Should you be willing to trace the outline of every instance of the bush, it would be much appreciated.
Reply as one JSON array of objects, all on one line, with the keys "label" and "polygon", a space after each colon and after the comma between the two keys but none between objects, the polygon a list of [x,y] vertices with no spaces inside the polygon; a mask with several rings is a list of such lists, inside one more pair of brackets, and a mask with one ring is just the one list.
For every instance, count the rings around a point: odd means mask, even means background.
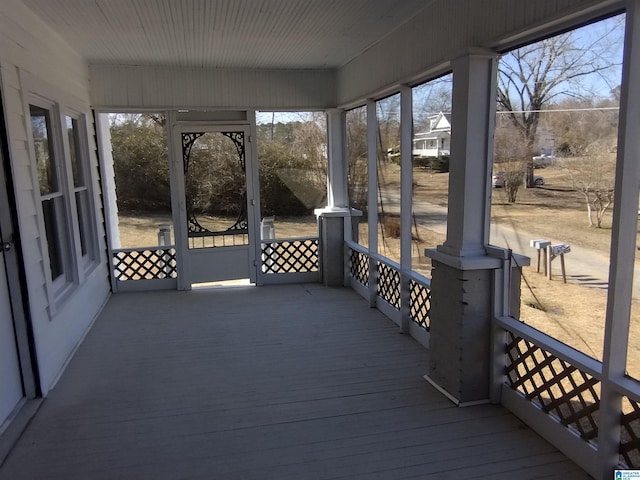
[{"label": "bush", "polygon": [[129,121],[111,126],[112,153],[113,157],[118,209],[123,212],[130,211],[136,211],[163,212],[170,211],[171,206],[167,144],[163,128],[150,121]]},{"label": "bush", "polygon": [[432,160],[432,164],[431,166],[434,171],[441,173],[445,173],[449,172],[449,162],[450,156],[441,156]]}]

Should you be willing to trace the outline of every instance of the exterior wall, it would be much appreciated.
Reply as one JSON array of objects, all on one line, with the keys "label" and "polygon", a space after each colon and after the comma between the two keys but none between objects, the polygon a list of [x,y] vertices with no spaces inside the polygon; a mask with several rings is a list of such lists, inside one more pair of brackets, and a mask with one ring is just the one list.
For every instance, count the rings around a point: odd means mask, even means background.
[{"label": "exterior wall", "polygon": [[94,108],[147,108],[151,109],[205,107],[236,109],[294,109],[298,110],[327,108],[336,105],[335,88],[335,72],[330,70],[249,70],[193,69],[161,67],[137,67],[97,66],[90,66],[91,82],[91,98]]},{"label": "exterior wall", "polygon": [[[88,96],[89,88],[88,71],[82,60],[47,27],[34,16],[17,0],[3,0],[0,4],[0,69],[9,141],[9,146],[27,281],[31,316],[42,391],[44,395],[52,386],[109,295],[102,215],[99,206],[99,189],[92,119]],[[33,92],[48,96],[56,96],[52,100],[72,105],[86,115],[89,126],[89,150],[96,219],[99,227],[96,240],[97,260],[90,271],[86,271],[67,297],[53,308],[47,286],[46,242],[36,172],[30,152],[28,126],[30,122],[25,106],[27,82],[33,87],[34,82],[48,91]]]},{"label": "exterior wall", "polygon": [[441,0],[431,5],[401,28],[392,33],[338,71],[338,105],[351,105],[362,102],[371,95],[383,94],[403,83],[424,80],[430,71],[437,75],[450,70],[449,62],[471,46],[495,49],[502,49],[516,45],[533,36],[548,33],[561,22],[565,24],[578,23],[596,10],[604,13],[623,8],[625,3],[619,0],[538,0],[534,1],[490,0],[455,0],[447,1]]}]

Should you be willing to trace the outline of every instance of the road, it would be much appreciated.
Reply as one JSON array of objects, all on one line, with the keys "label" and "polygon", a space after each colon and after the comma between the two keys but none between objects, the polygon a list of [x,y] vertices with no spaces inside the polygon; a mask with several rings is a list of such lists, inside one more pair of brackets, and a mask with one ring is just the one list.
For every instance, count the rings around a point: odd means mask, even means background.
[{"label": "road", "polygon": [[[565,255],[565,261],[567,281],[597,288],[606,289],[608,285],[609,263],[609,256],[596,251],[570,244],[571,251]],[[542,238],[534,233],[513,229],[510,225],[492,223],[490,233],[490,242],[494,245],[509,248],[514,252],[530,257],[532,266],[536,268],[537,258],[537,250],[530,246],[530,240]],[[447,208],[424,201],[414,201],[415,220],[420,225],[443,234],[446,232],[446,222]],[[385,210],[391,213],[399,213],[399,195],[395,192],[386,192],[385,197]],[[640,299],[640,268],[636,268],[634,273],[633,298]],[[559,259],[555,259],[552,264],[552,272],[558,279],[561,272]],[[550,238],[551,243],[561,243],[558,238]]]}]

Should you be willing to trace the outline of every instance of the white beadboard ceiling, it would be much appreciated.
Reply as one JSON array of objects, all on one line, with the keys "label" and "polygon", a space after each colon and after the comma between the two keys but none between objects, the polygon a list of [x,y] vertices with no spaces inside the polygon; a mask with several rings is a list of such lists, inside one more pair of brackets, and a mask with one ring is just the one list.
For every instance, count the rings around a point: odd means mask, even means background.
[{"label": "white beadboard ceiling", "polygon": [[338,68],[344,65],[429,6],[434,0],[23,0],[24,4],[59,34],[92,65],[142,65],[192,67],[285,69],[294,68]]}]

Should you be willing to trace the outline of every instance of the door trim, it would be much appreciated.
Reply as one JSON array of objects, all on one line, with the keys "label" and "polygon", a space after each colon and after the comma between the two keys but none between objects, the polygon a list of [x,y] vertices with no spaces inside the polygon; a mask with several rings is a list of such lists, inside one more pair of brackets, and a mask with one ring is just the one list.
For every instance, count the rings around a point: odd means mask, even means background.
[{"label": "door trim", "polygon": [[11,307],[24,392],[26,398],[31,399],[41,396],[41,390],[34,338],[29,307],[28,291],[18,223],[17,207],[8,144],[8,132],[6,126],[4,104],[4,92],[0,87],[0,230],[3,242],[11,242],[11,248],[7,251],[3,251]]},{"label": "door trim", "polygon": [[245,136],[245,178],[247,193],[247,216],[249,243],[248,248],[248,268],[250,281],[256,284],[258,277],[257,252],[259,248],[259,197],[257,177],[258,164],[253,139],[254,133],[249,112],[215,112],[191,112],[187,116],[184,112],[168,111],[168,139],[171,186],[171,197],[175,238],[176,255],[178,274],[178,290],[190,290],[193,276],[189,270],[189,257],[185,194],[185,181],[183,169],[182,148],[180,139],[183,132],[223,132],[242,131]]}]

